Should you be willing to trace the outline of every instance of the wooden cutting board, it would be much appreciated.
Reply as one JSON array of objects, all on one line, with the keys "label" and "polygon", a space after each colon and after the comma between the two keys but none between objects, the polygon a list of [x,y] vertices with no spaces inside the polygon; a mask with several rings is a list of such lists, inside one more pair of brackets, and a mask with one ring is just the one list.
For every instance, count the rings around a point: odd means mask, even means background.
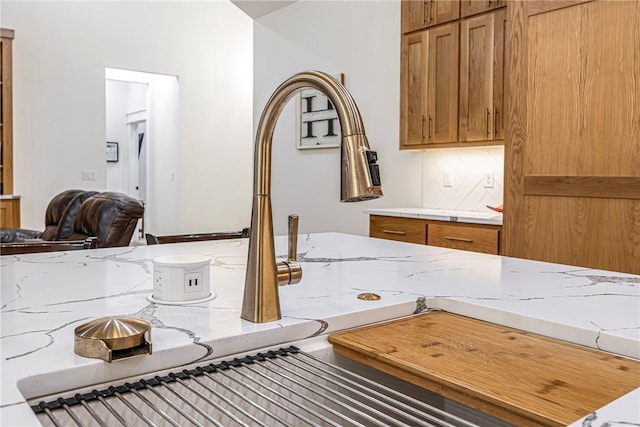
[{"label": "wooden cutting board", "polygon": [[336,352],[479,410],[520,426],[529,425],[565,426],[605,405],[624,394],[640,386],[640,361],[615,355],[501,326],[445,312],[433,312],[417,316],[332,334],[328,337]]}]

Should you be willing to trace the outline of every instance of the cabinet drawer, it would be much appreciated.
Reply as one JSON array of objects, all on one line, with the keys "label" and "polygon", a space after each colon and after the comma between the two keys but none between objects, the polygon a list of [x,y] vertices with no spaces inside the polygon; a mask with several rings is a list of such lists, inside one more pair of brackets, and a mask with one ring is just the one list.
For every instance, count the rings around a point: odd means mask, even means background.
[{"label": "cabinet drawer", "polygon": [[453,225],[428,224],[428,245],[480,252],[494,254],[498,254],[499,248],[499,229],[481,228]]},{"label": "cabinet drawer", "polygon": [[409,218],[390,217],[370,215],[370,237],[374,237],[413,243],[426,244],[426,223],[424,220]]}]

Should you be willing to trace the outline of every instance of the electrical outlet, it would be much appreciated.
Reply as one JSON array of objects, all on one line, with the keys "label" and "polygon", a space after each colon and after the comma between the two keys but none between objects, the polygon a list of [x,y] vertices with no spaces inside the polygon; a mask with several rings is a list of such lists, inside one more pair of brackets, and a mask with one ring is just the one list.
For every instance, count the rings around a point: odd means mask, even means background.
[{"label": "electrical outlet", "polygon": [[202,272],[193,272],[191,273],[185,273],[184,278],[184,289],[185,293],[200,292],[203,290],[203,277]]},{"label": "electrical outlet", "polygon": [[162,271],[154,270],[154,290],[156,290],[161,291],[163,287],[163,281],[164,283]]},{"label": "electrical outlet", "polygon": [[484,187],[487,188],[492,188],[494,187],[495,175],[493,171],[487,171],[484,176]]},{"label": "electrical outlet", "polygon": [[451,175],[452,175],[451,171],[447,170],[443,172],[443,187],[452,187],[452,179]]},{"label": "electrical outlet", "polygon": [[85,181],[96,181],[96,170],[83,169],[82,172],[82,180]]}]

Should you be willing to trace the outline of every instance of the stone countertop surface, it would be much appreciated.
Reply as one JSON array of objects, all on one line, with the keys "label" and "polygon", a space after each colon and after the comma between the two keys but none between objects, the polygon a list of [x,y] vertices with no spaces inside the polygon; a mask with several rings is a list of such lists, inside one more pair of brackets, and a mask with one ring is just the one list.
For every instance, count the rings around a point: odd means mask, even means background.
[{"label": "stone countertop surface", "polygon": [[380,208],[376,209],[365,209],[363,212],[370,215],[376,215],[402,217],[454,222],[458,222],[493,225],[502,225],[503,221],[503,214],[498,212],[488,211],[484,212],[422,208]]},{"label": "stone countertop surface", "polygon": [[[282,320],[257,325],[240,319],[248,240],[244,239],[47,253],[1,257],[1,324],[0,347],[1,363],[0,426],[38,425],[26,400],[81,387],[290,342],[436,308],[638,359],[640,355],[640,276],[335,233],[299,235],[298,250],[304,278],[298,285],[280,287]],[[106,316],[132,316],[152,323],[153,355],[110,363],[74,355],[74,329],[87,321]],[[205,303],[180,306],[151,303],[146,298],[152,291],[152,258],[164,255],[204,255],[211,258],[211,287],[218,297]],[[638,422],[640,391],[602,409],[617,421]],[[362,301],[355,297],[362,292],[374,292],[383,297],[377,301]],[[286,236],[276,238],[276,253],[286,257]]]}]

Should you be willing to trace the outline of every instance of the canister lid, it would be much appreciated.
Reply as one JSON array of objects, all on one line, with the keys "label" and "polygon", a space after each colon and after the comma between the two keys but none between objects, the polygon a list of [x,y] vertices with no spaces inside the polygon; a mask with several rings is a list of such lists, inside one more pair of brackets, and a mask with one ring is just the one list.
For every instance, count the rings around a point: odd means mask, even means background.
[{"label": "canister lid", "polygon": [[150,354],[150,332],[151,326],[148,322],[138,319],[127,317],[105,317],[88,322],[75,328],[75,352],[82,356],[88,357],[101,358],[110,362],[113,357],[113,352],[122,351],[127,351],[132,354],[122,355],[122,358],[133,356],[132,350],[136,355],[144,353]]}]

